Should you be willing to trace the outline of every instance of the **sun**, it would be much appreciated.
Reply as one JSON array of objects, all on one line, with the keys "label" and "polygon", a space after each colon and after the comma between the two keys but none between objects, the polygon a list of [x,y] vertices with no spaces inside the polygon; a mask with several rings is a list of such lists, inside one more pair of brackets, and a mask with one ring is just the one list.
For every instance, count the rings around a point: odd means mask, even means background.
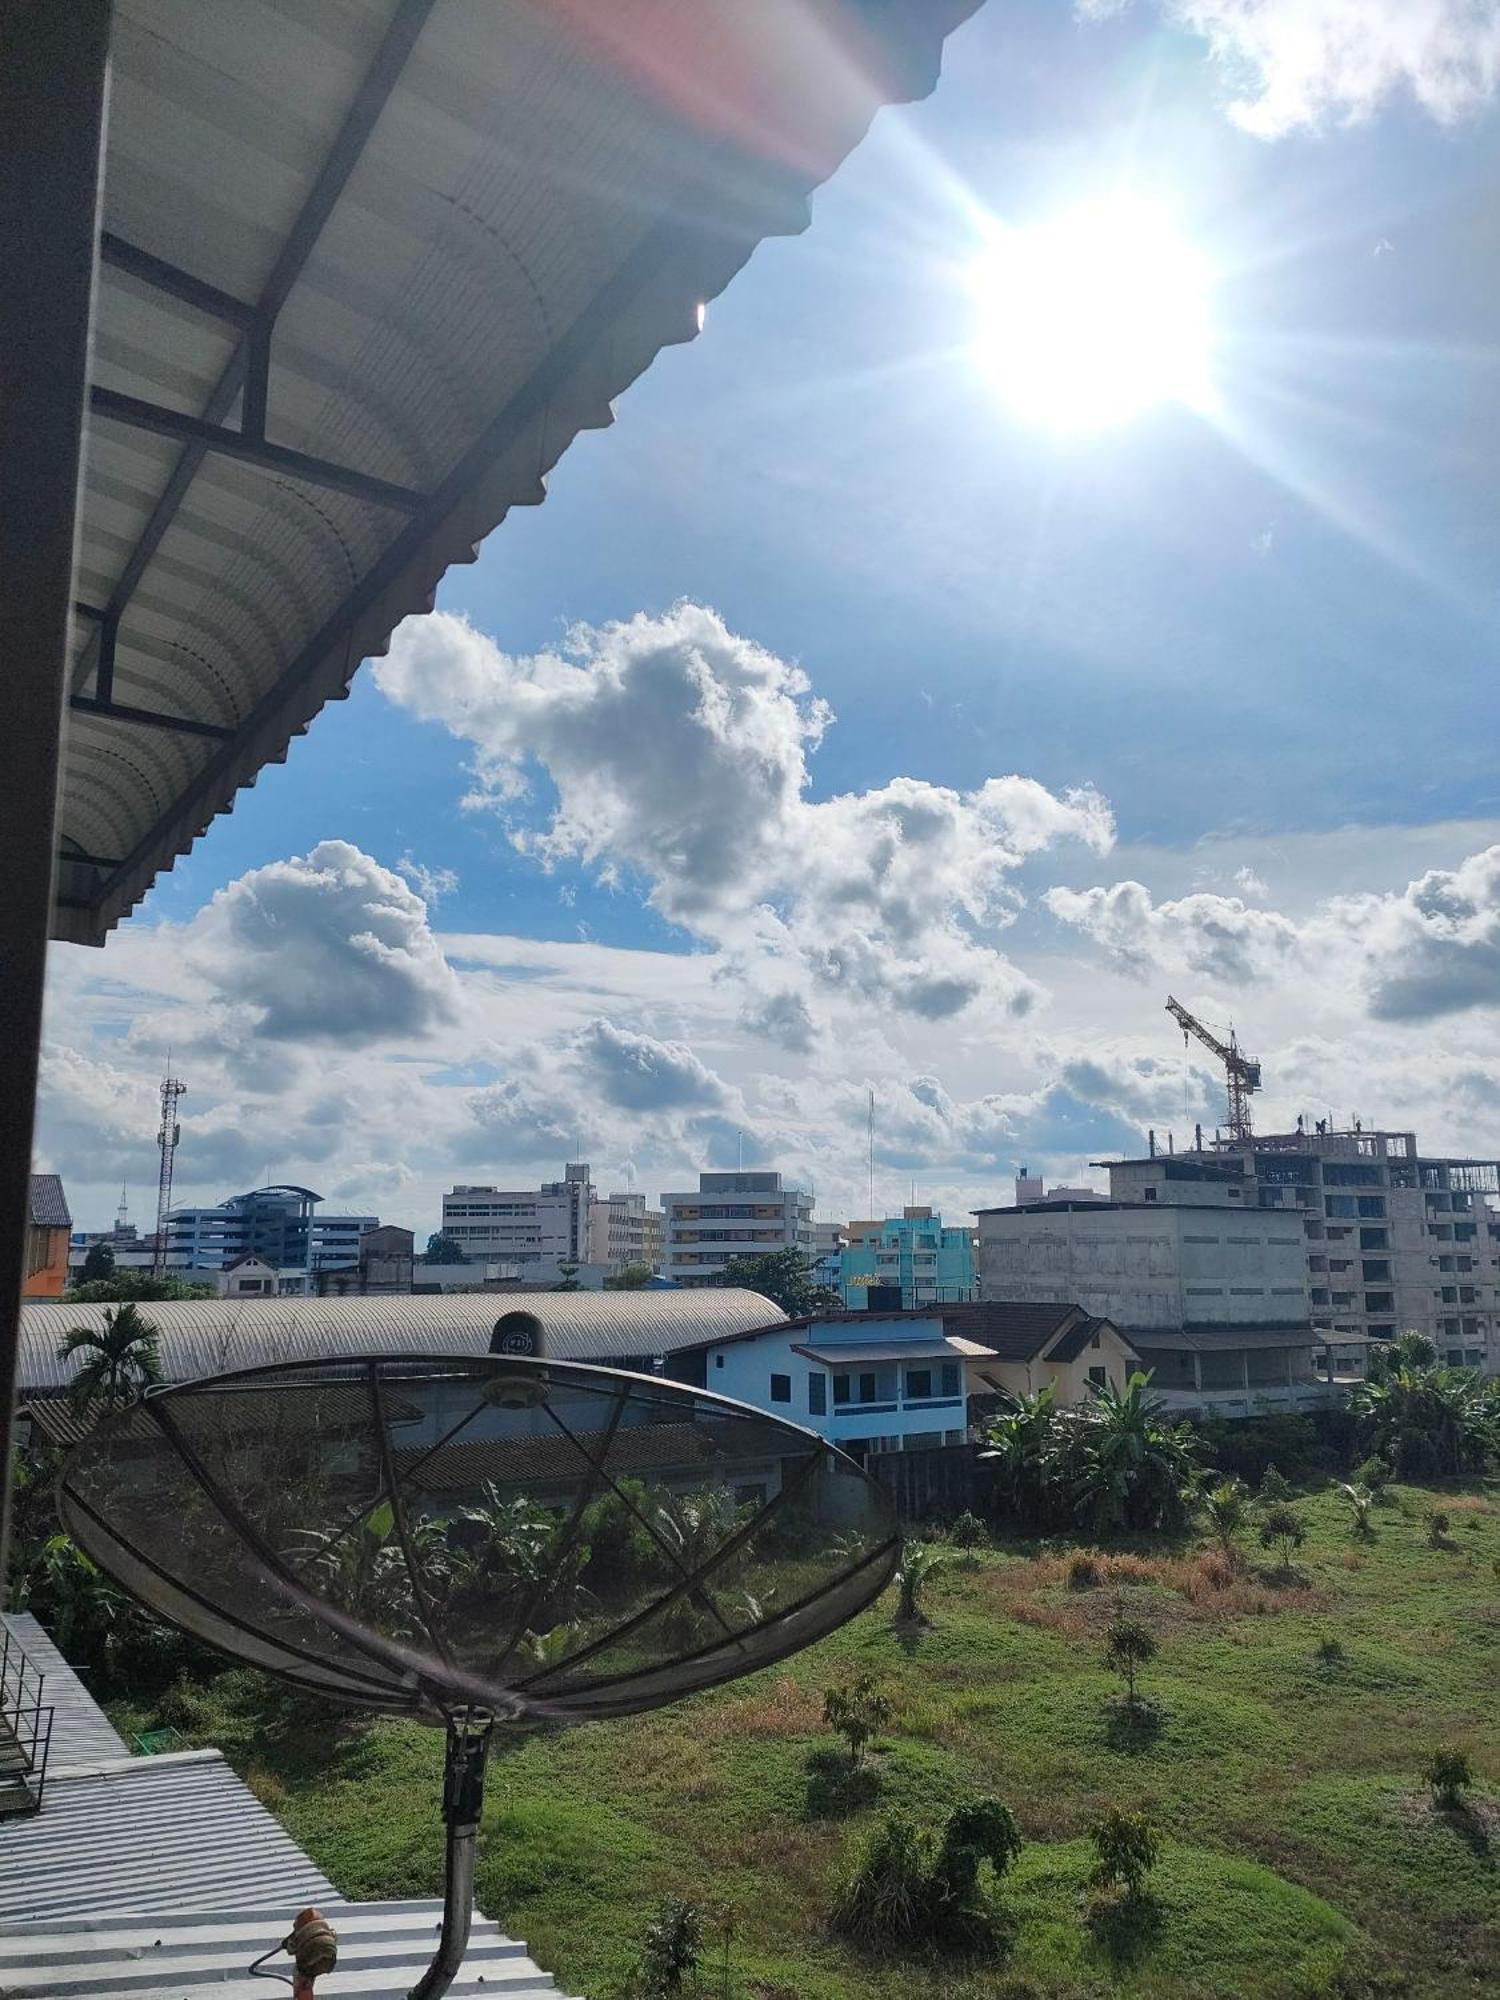
[{"label": "sun", "polygon": [[1142,198],[1121,194],[1083,205],[1024,228],[997,226],[971,273],[978,311],[975,355],[1017,418],[1055,431],[1080,432],[1120,425],[1159,405],[1176,403],[1206,412],[1213,404],[1212,274],[1206,259],[1177,229],[1166,210]]}]

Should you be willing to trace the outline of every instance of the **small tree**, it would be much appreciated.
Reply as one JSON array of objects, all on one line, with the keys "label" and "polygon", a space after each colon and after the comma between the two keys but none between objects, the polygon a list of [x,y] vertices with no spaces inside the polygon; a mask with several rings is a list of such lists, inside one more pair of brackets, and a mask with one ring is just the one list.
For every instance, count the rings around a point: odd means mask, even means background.
[{"label": "small tree", "polygon": [[1360,1539],[1370,1539],[1373,1533],[1370,1516],[1375,1495],[1367,1485],[1357,1482],[1349,1482],[1339,1486],[1338,1495],[1349,1507],[1351,1514],[1351,1530]]},{"label": "small tree", "polygon": [[965,1510],[954,1519],[949,1528],[949,1539],[954,1547],[964,1550],[971,1550],[982,1546],[988,1538],[982,1521],[970,1510]]},{"label": "small tree", "polygon": [[1124,1679],[1127,1689],[1127,1705],[1134,1710],[1138,1705],[1137,1681],[1140,1671],[1154,1659],[1158,1650],[1157,1643],[1149,1628],[1140,1620],[1118,1610],[1108,1629],[1104,1659],[1106,1665]]},{"label": "small tree", "polygon": [[1237,1558],[1236,1535],[1244,1524],[1246,1515],[1246,1493],[1241,1481],[1228,1477],[1207,1489],[1203,1495],[1203,1506],[1210,1530],[1218,1541],[1227,1560],[1232,1564]]},{"label": "small tree", "polygon": [[1451,1516],[1443,1509],[1433,1509],[1426,1515],[1430,1545],[1439,1548],[1443,1547],[1451,1526]]},{"label": "small tree", "polygon": [[423,1261],[430,1264],[462,1264],[468,1261],[465,1251],[455,1238],[442,1230],[429,1234]]},{"label": "small tree", "polygon": [[629,1262],[618,1272],[606,1276],[602,1287],[607,1290],[626,1291],[644,1289],[655,1275],[650,1265],[643,1262]]},{"label": "small tree", "polygon": [[681,1899],[667,1898],[644,1931],[637,1989],[645,2000],[664,2000],[664,1996],[680,1994],[698,1970],[702,1949],[702,1919],[695,1905]]},{"label": "small tree", "polygon": [[578,1266],[575,1262],[559,1264],[559,1281],[550,1288],[553,1292],[570,1292],[582,1290],[583,1287],[578,1277]]},{"label": "small tree", "polygon": [[69,1382],[69,1394],[76,1407],[84,1410],[99,1400],[109,1407],[134,1400],[147,1387],[161,1380],[157,1327],[129,1301],[106,1310],[102,1327],[80,1326],[65,1333],[57,1349],[59,1359],[84,1356]]},{"label": "small tree", "polygon": [[930,1545],[909,1542],[904,1547],[901,1564],[895,1575],[899,1593],[897,1616],[898,1623],[925,1624],[929,1622],[921,1607],[920,1598],[925,1585],[945,1567],[942,1554]]},{"label": "small tree", "polygon": [[1160,1857],[1160,1833],[1147,1814],[1112,1808],[1090,1830],[1096,1858],[1090,1877],[1091,1886],[1100,1890],[1121,1890],[1128,1901],[1138,1901],[1145,1893],[1148,1876]]},{"label": "small tree", "polygon": [[1454,1746],[1443,1746],[1434,1750],[1424,1765],[1423,1776],[1433,1792],[1435,1804],[1444,1809],[1457,1810],[1463,1803],[1462,1793],[1472,1784],[1473,1778],[1471,1763],[1466,1753]]},{"label": "small tree", "polygon": [[1277,1504],[1267,1509],[1261,1522],[1259,1534],[1262,1546],[1267,1549],[1278,1548],[1280,1552],[1279,1572],[1284,1575],[1290,1572],[1293,1552],[1301,1548],[1306,1538],[1305,1524],[1294,1509],[1284,1504]]},{"label": "small tree", "polygon": [[1391,1465],[1380,1453],[1373,1453],[1354,1468],[1351,1478],[1353,1484],[1366,1486],[1377,1501],[1381,1497],[1391,1478]]},{"label": "small tree", "polygon": [[112,1246],[106,1242],[99,1242],[90,1246],[85,1256],[80,1273],[81,1283],[109,1280],[115,1273],[115,1255]]},{"label": "small tree", "polygon": [[866,1746],[890,1721],[892,1712],[890,1702],[879,1689],[873,1675],[867,1672],[842,1687],[831,1687],[825,1694],[824,1723],[846,1741],[851,1767],[856,1768],[862,1764]]},{"label": "small tree", "polygon": [[816,1282],[812,1260],[800,1249],[788,1248],[781,1251],[731,1258],[711,1283],[718,1286],[753,1290],[772,1300],[788,1317],[797,1318],[823,1311],[841,1309],[843,1302],[837,1292]]},{"label": "small tree", "polygon": [[1292,1497],[1292,1487],[1273,1462],[1268,1462],[1261,1477],[1257,1496],[1263,1505],[1272,1506],[1287,1503]]}]

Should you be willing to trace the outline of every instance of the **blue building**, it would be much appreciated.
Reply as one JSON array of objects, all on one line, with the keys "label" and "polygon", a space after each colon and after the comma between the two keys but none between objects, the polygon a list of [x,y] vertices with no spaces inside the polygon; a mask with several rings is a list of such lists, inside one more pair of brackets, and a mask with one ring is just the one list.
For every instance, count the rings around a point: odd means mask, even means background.
[{"label": "blue building", "polygon": [[912,1309],[928,1305],[965,1303],[978,1297],[973,1228],[945,1225],[929,1206],[906,1207],[900,1217],[849,1223],[848,1243],[839,1256],[839,1289],[847,1307],[858,1310],[871,1304]]}]

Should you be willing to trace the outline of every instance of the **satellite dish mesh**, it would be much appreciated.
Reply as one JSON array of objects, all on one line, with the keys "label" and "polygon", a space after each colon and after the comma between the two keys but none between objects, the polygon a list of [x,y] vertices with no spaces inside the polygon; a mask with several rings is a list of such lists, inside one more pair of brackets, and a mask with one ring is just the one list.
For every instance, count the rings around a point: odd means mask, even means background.
[{"label": "satellite dish mesh", "polygon": [[880,1594],[898,1558],[897,1526],[887,1497],[855,1464],[809,1431],[700,1390],[614,1371],[496,1355],[313,1361],[259,1368],[163,1390],[105,1422],[69,1455],[58,1490],[67,1530],[99,1565],[163,1617],[251,1664],[338,1699],[445,1721],[468,1708],[581,1719],[645,1710],[776,1661],[834,1629]]}]

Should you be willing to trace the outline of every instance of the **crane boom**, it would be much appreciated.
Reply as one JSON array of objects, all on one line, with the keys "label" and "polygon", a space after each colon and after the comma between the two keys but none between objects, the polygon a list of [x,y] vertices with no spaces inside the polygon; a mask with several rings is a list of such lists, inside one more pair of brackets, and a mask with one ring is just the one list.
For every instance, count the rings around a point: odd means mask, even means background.
[{"label": "crane boom", "polygon": [[1261,1088],[1261,1063],[1241,1053],[1233,1027],[1226,1042],[1216,1035],[1170,994],[1165,1007],[1182,1028],[1185,1045],[1191,1035],[1199,1041],[1223,1063],[1225,1069],[1228,1105],[1228,1130],[1232,1141],[1244,1141],[1253,1137],[1249,1099],[1251,1094]]}]

